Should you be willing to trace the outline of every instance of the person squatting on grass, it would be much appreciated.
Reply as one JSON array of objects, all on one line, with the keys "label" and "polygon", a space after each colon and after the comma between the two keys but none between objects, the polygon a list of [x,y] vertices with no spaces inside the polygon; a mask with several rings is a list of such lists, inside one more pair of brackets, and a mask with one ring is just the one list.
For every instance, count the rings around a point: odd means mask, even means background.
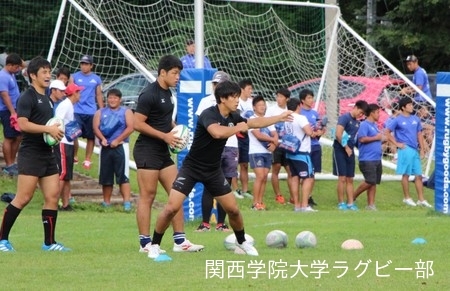
[{"label": "person squatting on grass", "polygon": [[[140,246],[140,252],[148,252],[151,244],[150,227],[151,210],[157,191],[159,181],[168,194],[177,174],[177,169],[171,157],[168,146],[174,146],[182,141],[170,131],[176,126],[172,119],[174,105],[171,92],[169,88],[177,85],[183,65],[177,57],[170,55],[166,55],[159,60],[157,80],[146,87],[139,97],[134,116],[134,129],[140,133],[136,141],[133,152],[136,163],[139,189],[139,197],[136,214]],[[173,218],[172,222],[174,232],[173,236],[174,242],[173,250],[177,252],[195,252],[203,249],[203,245],[192,244],[186,237],[184,230],[183,212],[181,209]]]},{"label": "person squatting on grass", "polygon": [[149,249],[148,256],[155,259],[160,253],[160,246],[164,233],[173,217],[182,210],[182,205],[196,183],[201,182],[222,206],[228,214],[230,224],[236,236],[236,244],[238,250],[249,255],[258,256],[258,251],[245,240],[244,222],[235,198],[220,166],[221,156],[228,138],[239,132],[246,132],[250,128],[258,128],[265,127],[280,121],[290,120],[291,111],[287,111],[280,115],[272,117],[260,117],[247,120],[239,115],[236,111],[239,103],[239,97],[241,90],[238,84],[230,81],[218,83],[214,93],[217,101],[217,105],[204,110],[198,120],[193,142],[189,152],[185,158],[170,192],[168,203],[158,216],[153,237],[153,242]]},{"label": "person squatting on grass", "polygon": [[8,252],[15,251],[9,241],[9,234],[17,218],[23,209],[32,199],[38,183],[44,196],[44,203],[42,211],[42,221],[44,229],[44,243],[41,250],[48,251],[69,251],[70,249],[57,242],[55,238],[55,232],[58,212],[59,184],[58,166],[52,147],[45,143],[42,133],[47,133],[60,142],[65,133],[58,128],[58,123],[51,126],[44,125],[53,117],[53,103],[45,93],[49,85],[51,77],[51,64],[40,56],[30,61],[28,68],[28,75],[31,81],[31,87],[20,96],[17,107],[18,122],[23,135],[23,139],[18,152],[18,175],[16,196],[6,208],[3,217],[0,232],[0,251]]}]

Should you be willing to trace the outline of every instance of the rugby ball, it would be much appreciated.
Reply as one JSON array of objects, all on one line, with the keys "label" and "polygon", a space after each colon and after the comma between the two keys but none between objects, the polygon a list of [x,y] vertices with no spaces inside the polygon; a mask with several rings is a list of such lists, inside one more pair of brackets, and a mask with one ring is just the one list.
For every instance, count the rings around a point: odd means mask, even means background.
[{"label": "rugby ball", "polygon": [[280,230],[274,230],[270,232],[269,232],[266,237],[266,245],[271,248],[284,248],[286,247],[288,242],[288,238],[286,233]]},{"label": "rugby ball", "polygon": [[296,236],[295,243],[297,248],[314,248],[317,244],[317,240],[315,234],[310,231],[302,231]]},{"label": "rugby ball", "polygon": [[[59,124],[58,128],[62,131],[65,132],[65,127],[64,122],[61,118],[55,117],[52,118],[47,121],[46,126],[51,126],[55,124]],[[46,144],[47,144],[50,146],[54,146],[58,144],[59,142],[59,140],[54,139],[50,134],[46,133],[44,133],[43,136],[43,138]]]},{"label": "rugby ball", "polygon": [[174,136],[181,138],[182,141],[174,147],[169,146],[169,149],[171,152],[176,154],[184,150],[187,146],[189,142],[190,135],[190,131],[188,127],[185,125],[179,124],[174,127],[171,131],[171,132],[175,132]]},{"label": "rugby ball", "polygon": [[354,239],[348,239],[342,243],[341,248],[347,250],[357,250],[362,249],[364,248],[362,243],[358,240]]},{"label": "rugby ball", "polygon": [[[227,250],[234,251],[236,250],[236,237],[234,233],[227,236],[224,241],[224,246]],[[253,237],[248,234],[245,234],[245,237],[246,241],[253,245],[255,244]]]}]

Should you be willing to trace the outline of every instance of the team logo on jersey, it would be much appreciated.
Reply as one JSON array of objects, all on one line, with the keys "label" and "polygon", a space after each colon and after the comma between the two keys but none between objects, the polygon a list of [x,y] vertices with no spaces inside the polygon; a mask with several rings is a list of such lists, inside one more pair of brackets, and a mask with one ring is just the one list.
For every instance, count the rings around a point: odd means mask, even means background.
[{"label": "team logo on jersey", "polygon": [[165,99],[163,97],[161,100],[161,103],[165,103]]},{"label": "team logo on jersey", "polygon": [[231,121],[229,124],[228,122],[228,127],[233,127],[234,125]]}]

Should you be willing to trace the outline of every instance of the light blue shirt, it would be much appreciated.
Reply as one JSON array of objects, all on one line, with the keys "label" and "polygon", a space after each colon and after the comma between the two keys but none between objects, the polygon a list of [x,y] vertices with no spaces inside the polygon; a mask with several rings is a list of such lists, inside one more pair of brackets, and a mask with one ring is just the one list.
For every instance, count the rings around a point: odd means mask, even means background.
[{"label": "light blue shirt", "polygon": [[73,77],[74,83],[80,86],[83,86],[84,88],[80,93],[80,101],[74,105],[74,113],[81,114],[94,115],[97,109],[96,98],[96,90],[98,86],[101,86],[102,82],[100,77],[94,73],[91,72],[90,74],[86,75],[79,71],[75,73],[74,72]]},{"label": "light blue shirt", "polygon": [[[17,106],[17,100],[19,99],[20,95],[19,87],[18,86],[15,75],[8,72],[5,68],[0,71],[0,92],[8,92],[12,104],[15,109]],[[4,103],[2,98],[0,98],[0,111],[4,111],[8,109]]]},{"label": "light blue shirt", "polygon": [[[194,68],[195,68],[195,56],[193,55],[187,54],[184,56],[180,58],[182,59],[180,59],[183,65],[183,69]],[[209,59],[205,56],[204,57],[204,68],[207,69],[211,69],[212,67]]]},{"label": "light blue shirt", "polygon": [[[428,76],[426,72],[423,68],[419,66],[415,71],[414,73],[412,82],[416,85],[422,87],[422,91],[431,99],[432,99],[432,97],[430,89]],[[426,101],[424,97],[422,97],[419,93],[415,93],[415,101],[422,102]]]},{"label": "light blue shirt", "polygon": [[407,117],[402,114],[398,115],[393,121],[389,123],[387,128],[394,133],[395,138],[397,142],[405,144],[414,149],[418,149],[418,133],[422,131],[421,120],[415,115],[411,115]]},{"label": "light blue shirt", "polygon": [[377,161],[381,160],[382,154],[382,149],[381,140],[378,140],[365,143],[359,142],[359,139],[363,137],[371,137],[376,136],[379,132],[378,128],[376,123],[366,120],[360,123],[360,127],[357,134],[359,154],[359,161]]},{"label": "light blue shirt", "polygon": [[[302,108],[300,112],[300,114],[305,116],[307,119],[310,125],[313,130],[315,129],[317,124],[317,120],[319,119],[319,115],[318,112],[312,109],[306,109]],[[311,146],[320,145],[319,139],[317,138],[311,138]]]}]

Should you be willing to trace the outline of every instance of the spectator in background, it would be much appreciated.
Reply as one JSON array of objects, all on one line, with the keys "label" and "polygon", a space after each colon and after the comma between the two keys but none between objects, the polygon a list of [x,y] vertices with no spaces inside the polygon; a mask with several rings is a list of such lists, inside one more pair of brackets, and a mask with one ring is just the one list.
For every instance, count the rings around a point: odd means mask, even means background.
[{"label": "spectator in background", "polygon": [[[355,155],[354,151],[355,143],[355,138],[359,128],[359,123],[358,119],[364,114],[367,109],[367,102],[362,100],[358,100],[351,111],[340,116],[339,116],[335,132],[335,138],[333,144],[333,175],[338,176],[337,190],[338,202],[338,209],[343,210],[359,210],[353,202],[354,193],[353,180],[355,173]],[[347,193],[347,203],[344,202],[344,193]]]},{"label": "spectator in background", "polygon": [[376,185],[381,183],[382,168],[382,164],[381,160],[382,156],[382,141],[386,139],[382,131],[380,132],[377,125],[380,113],[380,107],[376,104],[369,104],[365,114],[367,118],[365,121],[361,122],[357,135],[357,139],[359,152],[359,168],[364,177],[364,181],[357,188],[354,193],[354,200],[363,192],[367,191],[367,210],[377,210],[375,205]]},{"label": "spectator in background", "polygon": [[[115,175],[117,185],[119,184],[120,191],[123,198],[123,207],[124,211],[131,211],[131,190],[129,180],[129,136],[134,131],[133,122],[133,114],[131,110],[121,105],[122,92],[117,89],[110,89],[107,94],[107,107],[98,110],[94,116],[93,125],[94,133],[100,141],[101,147],[99,177],[99,184],[102,184],[103,200],[102,205],[105,207],[110,207]],[[114,130],[108,129],[112,132],[105,131],[100,125],[105,118],[110,118],[111,115],[116,115],[117,125]]]},{"label": "spectator in background", "polygon": [[50,92],[49,96],[53,103],[54,112],[56,112],[56,109],[58,106],[62,101],[66,95],[65,91],[66,89],[66,85],[60,80],[54,80],[50,82],[50,84],[49,88]]},{"label": "spectator in background", "polygon": [[[422,126],[419,118],[413,114],[413,102],[411,98],[406,97],[399,100],[399,106],[401,113],[387,126],[387,139],[398,148],[398,158],[396,174],[403,176],[401,181],[404,197],[403,202],[407,205],[414,207],[418,205],[430,208],[433,207],[424,199],[422,176],[421,160],[424,156],[424,139],[422,133]],[[418,197],[417,204],[411,197],[409,191],[409,175],[415,175],[414,183]],[[394,136],[390,135],[393,131]]]},{"label": "spectator in background", "polygon": [[[313,109],[314,103],[314,94],[310,89],[305,89],[300,92],[299,96],[301,103],[301,107],[300,114],[306,117],[313,131],[312,135],[310,136],[311,142],[311,150],[310,154],[312,163],[314,168],[314,173],[320,173],[322,168],[322,148],[319,139],[325,132],[325,129],[319,121],[320,120],[319,115],[317,111]],[[317,205],[313,198],[312,199],[312,193],[308,200],[308,205],[312,207]],[[312,189],[314,186],[315,180],[314,178]]]},{"label": "spectator in background", "polygon": [[5,66],[0,72],[0,117],[3,127],[3,134],[4,138],[2,146],[2,150],[6,165],[3,169],[3,173],[12,176],[17,176],[18,174],[17,164],[15,163],[18,149],[22,139],[21,133],[17,125],[17,117],[16,108],[20,93],[15,74],[22,70],[23,60],[18,54],[12,53],[6,57]]},{"label": "spectator in background", "polygon": [[[412,81],[416,86],[420,89],[431,99],[432,99],[430,88],[429,81],[427,73],[423,68],[419,66],[418,59],[415,55],[409,55],[405,60],[408,70],[414,73]],[[414,93],[414,100],[419,103],[428,101],[411,87],[407,85],[407,87],[402,88],[401,93],[410,95]]]},{"label": "spectator in background", "polygon": [[[183,65],[183,68],[186,69],[191,68],[195,68],[195,41],[192,39],[188,39],[186,42],[186,50],[187,54],[182,57],[180,59]],[[210,61],[206,55],[204,57],[204,66],[203,68],[207,69],[211,69],[212,67]]]},{"label": "spectator in background", "polygon": [[[63,211],[72,211],[73,209],[69,203],[71,192],[71,181],[73,178],[73,165],[74,148],[73,141],[70,141],[64,136],[59,144],[54,147],[55,156],[56,156],[59,167],[59,181],[60,197],[62,204],[59,209]],[[61,118],[65,124],[75,120],[74,113],[74,105],[80,100],[80,91],[84,89],[84,88],[73,83],[68,85],[65,91],[66,98],[56,107],[55,116]],[[58,80],[54,80],[51,84],[58,83],[62,83],[59,85],[63,85],[62,81]],[[56,89],[52,89],[53,92]]]},{"label": "spectator in background", "polygon": [[71,75],[70,70],[66,67],[63,66],[59,68],[58,69],[56,72],[56,78],[57,80],[61,80],[64,84],[66,87],[69,83],[70,77]]},{"label": "spectator in background", "polygon": [[[92,56],[88,55],[84,55],[80,60],[80,70],[72,75],[70,83],[74,83],[85,88],[81,93],[80,101],[74,106],[75,118],[81,127],[83,132],[81,137],[86,138],[87,140],[86,151],[85,158],[83,162],[83,168],[89,170],[91,167],[91,157],[93,152],[95,135],[92,127],[94,114],[97,110],[97,104],[100,108],[104,108],[103,96],[101,88],[102,82],[100,77],[93,72],[94,60]],[[77,157],[78,149],[77,143],[75,143],[75,149],[74,156]]]},{"label": "spectator in background", "polygon": [[[287,174],[287,182],[289,190],[289,193],[292,193],[291,188],[290,190],[292,180],[291,173],[287,161],[285,151],[277,147],[272,154],[272,169],[271,182],[272,186],[275,196],[275,201],[280,204],[285,204],[285,199],[280,189],[279,180],[279,172],[283,166]],[[287,88],[281,88],[276,93],[276,104],[267,108],[265,115],[267,117],[278,115],[287,110],[287,103],[290,97],[291,93]],[[283,135],[284,122],[281,122],[274,125],[277,132],[279,138]],[[294,203],[293,197],[290,197],[290,203]]]},{"label": "spectator in background", "polygon": [[[238,154],[239,164],[239,176],[241,183],[241,189],[236,192],[243,197],[253,198],[248,188],[248,179],[249,147],[249,138],[247,132],[237,133],[238,140],[239,156]],[[252,101],[253,82],[249,79],[243,79],[238,83],[241,89],[241,93],[239,99],[239,103],[238,108],[240,115],[244,118],[248,118],[254,115]]]}]

